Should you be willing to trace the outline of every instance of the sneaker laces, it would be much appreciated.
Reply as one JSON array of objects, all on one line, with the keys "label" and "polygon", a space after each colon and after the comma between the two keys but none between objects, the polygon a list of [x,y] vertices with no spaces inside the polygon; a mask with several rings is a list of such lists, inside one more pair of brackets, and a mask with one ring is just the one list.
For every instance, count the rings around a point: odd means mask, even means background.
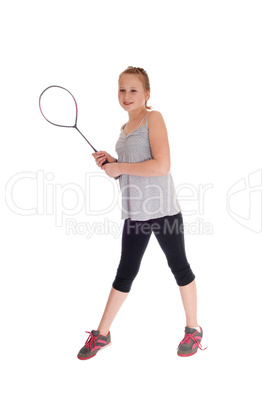
[{"label": "sneaker laces", "polygon": [[89,334],[89,335],[86,341],[84,346],[86,347],[84,348],[90,348],[92,345],[93,343],[95,347],[95,341],[97,337],[96,337],[91,333],[93,332],[88,331],[84,331]]},{"label": "sneaker laces", "polygon": [[199,341],[192,336],[194,334],[188,334],[186,333],[184,338],[183,339],[179,344],[177,349],[178,351],[179,346],[184,343],[185,343],[189,344],[192,339],[194,343],[196,343],[198,348],[202,350],[203,350],[207,349],[207,347],[204,347],[206,348],[202,349],[202,346]]}]

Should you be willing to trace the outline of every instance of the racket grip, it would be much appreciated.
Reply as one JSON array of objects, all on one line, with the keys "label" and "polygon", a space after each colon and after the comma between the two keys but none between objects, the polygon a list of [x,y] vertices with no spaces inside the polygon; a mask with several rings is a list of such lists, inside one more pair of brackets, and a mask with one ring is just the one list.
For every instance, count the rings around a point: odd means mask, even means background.
[{"label": "racket grip", "polygon": [[[101,164],[104,165],[106,164],[110,162],[107,161],[107,159]],[[120,176],[116,176],[118,177],[114,177],[115,180],[119,179]]]}]

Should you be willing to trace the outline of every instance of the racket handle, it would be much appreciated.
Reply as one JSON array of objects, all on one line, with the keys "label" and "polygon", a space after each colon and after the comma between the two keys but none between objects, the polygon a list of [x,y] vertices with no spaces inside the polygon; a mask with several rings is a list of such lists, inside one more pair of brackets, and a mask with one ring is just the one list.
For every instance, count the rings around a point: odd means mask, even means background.
[{"label": "racket handle", "polygon": [[[104,165],[106,164],[110,162],[107,161],[107,159],[101,164]],[[114,177],[115,180],[119,179],[120,176],[116,176],[118,177]]]}]

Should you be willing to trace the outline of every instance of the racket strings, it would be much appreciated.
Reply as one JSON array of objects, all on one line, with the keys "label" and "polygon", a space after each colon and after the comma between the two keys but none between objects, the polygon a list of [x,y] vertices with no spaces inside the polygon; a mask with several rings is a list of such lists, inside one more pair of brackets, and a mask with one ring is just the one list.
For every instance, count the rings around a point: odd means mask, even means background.
[{"label": "racket strings", "polygon": [[93,146],[77,127],[78,113],[78,108],[76,100],[70,91],[61,86],[53,85],[46,88],[41,94],[39,98],[39,106],[42,116],[51,124],[59,127],[70,128],[75,128],[92,148],[96,153],[97,151]]}]

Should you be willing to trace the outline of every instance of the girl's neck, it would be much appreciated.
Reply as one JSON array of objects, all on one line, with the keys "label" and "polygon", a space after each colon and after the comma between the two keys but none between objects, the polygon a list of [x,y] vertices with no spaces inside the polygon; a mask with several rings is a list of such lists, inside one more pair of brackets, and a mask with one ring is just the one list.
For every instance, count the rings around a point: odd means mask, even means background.
[{"label": "girl's neck", "polygon": [[130,112],[128,112],[129,118],[129,122],[130,122],[136,121],[140,119],[145,115],[143,114],[147,114],[147,110],[144,108],[140,108],[140,109]]}]

